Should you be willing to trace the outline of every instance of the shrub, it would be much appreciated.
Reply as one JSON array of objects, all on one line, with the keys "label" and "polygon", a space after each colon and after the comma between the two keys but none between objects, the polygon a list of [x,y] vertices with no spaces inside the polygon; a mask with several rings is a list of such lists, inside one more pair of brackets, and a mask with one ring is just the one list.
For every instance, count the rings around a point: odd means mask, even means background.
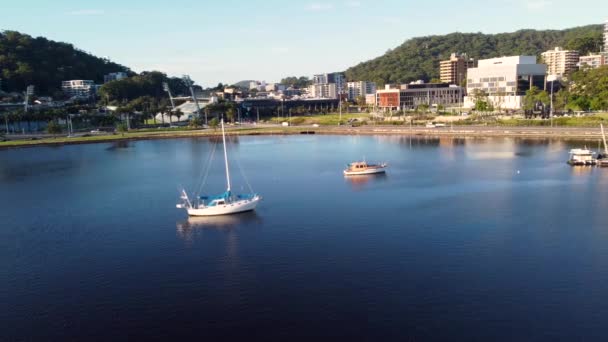
[{"label": "shrub", "polygon": [[62,132],[62,128],[61,127],[58,123],[54,121],[50,121],[47,126],[47,132],[50,134],[59,134]]}]

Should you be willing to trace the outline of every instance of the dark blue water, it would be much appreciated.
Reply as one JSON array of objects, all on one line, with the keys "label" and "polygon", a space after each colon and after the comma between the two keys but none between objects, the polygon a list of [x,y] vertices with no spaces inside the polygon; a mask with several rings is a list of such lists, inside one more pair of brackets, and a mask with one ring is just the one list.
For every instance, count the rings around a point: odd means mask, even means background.
[{"label": "dark blue water", "polygon": [[[194,220],[175,208],[180,184],[193,192],[201,182],[213,142],[205,139],[164,140],[0,151],[0,341],[25,340],[64,341],[145,339],[246,340],[333,339],[424,341],[594,341],[607,339],[608,293],[608,169],[572,168],[565,164],[568,149],[579,144],[552,141],[525,141],[509,139],[412,139],[400,137],[265,136],[234,139],[230,151],[235,190],[247,190],[247,181],[265,198],[256,212],[225,218]],[[386,177],[345,179],[341,173],[345,163],[361,158],[390,163]],[[204,188],[210,192],[224,191],[220,144]]]}]

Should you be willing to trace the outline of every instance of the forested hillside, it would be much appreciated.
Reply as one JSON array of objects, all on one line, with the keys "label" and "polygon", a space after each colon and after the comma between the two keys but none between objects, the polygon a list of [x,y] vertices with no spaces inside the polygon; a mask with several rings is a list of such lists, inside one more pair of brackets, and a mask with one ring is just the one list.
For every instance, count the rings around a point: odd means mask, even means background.
[{"label": "forested hillside", "polygon": [[381,85],[387,83],[403,83],[421,79],[427,81],[439,77],[439,61],[449,58],[450,54],[454,52],[467,53],[471,58],[480,59],[511,55],[533,55],[540,56],[540,53],[558,46],[577,50],[582,54],[600,50],[602,43],[602,25],[591,25],[563,30],[522,30],[511,33],[492,34],[474,33],[453,33],[446,35],[421,37],[408,40],[398,47],[377,58],[359,64],[346,70],[346,75],[349,80],[363,80],[374,81]]},{"label": "forested hillside", "polygon": [[13,31],[0,32],[0,79],[2,79],[2,90],[9,92],[14,91],[23,92],[26,86],[31,84],[35,85],[37,94],[46,94],[51,95],[59,90],[62,81],[72,79],[89,79],[102,84],[104,75],[112,72],[123,71],[130,72],[127,67],[106,60],[77,49],[71,44],[52,41],[42,37],[33,37]]}]

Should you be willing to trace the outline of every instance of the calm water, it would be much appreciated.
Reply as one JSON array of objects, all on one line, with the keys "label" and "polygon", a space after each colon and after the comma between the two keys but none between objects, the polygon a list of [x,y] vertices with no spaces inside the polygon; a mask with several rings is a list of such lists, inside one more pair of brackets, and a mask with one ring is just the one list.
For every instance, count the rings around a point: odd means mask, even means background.
[{"label": "calm water", "polygon": [[[164,140],[0,151],[0,340],[120,340],[128,338],[286,339],[290,337],[375,339],[415,341],[508,341],[607,340],[608,304],[608,169],[572,168],[565,164],[570,143],[505,139],[413,139],[398,137],[271,136],[238,138],[230,147],[235,189],[246,189],[246,180],[239,171],[240,164],[253,188],[265,197],[257,212],[237,216],[194,221],[175,208],[180,184],[191,190],[198,189],[214,142],[204,139]],[[345,163],[363,157],[391,164],[386,177],[346,179],[340,174]],[[204,188],[212,192],[224,191],[220,144]]]}]

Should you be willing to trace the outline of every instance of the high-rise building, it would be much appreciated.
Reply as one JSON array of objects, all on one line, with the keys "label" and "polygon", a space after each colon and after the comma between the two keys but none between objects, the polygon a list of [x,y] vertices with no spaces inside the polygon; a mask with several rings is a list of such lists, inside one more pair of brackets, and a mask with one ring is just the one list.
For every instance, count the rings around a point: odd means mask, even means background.
[{"label": "high-rise building", "polygon": [[467,95],[464,102],[464,107],[473,107],[475,104],[475,94],[480,91],[488,95],[488,100],[492,101],[496,107],[500,107],[504,109],[520,109],[526,92],[534,86],[542,90],[546,87],[546,65],[542,64],[536,64],[536,56],[511,56],[506,57],[487,59],[478,61],[478,67],[469,69],[467,77]]},{"label": "high-rise building", "polygon": [[364,81],[360,81],[356,82],[348,82],[347,87],[348,99],[352,101],[355,100],[359,97],[364,97],[369,94],[375,94],[376,90],[376,85],[374,82]]},{"label": "high-rise building", "polygon": [[309,88],[309,95],[314,98],[321,98],[334,99],[338,98],[337,87],[335,83],[321,83],[317,84],[312,84]]},{"label": "high-rise building", "polygon": [[604,52],[608,52],[608,20],[606,20],[604,28]]},{"label": "high-rise building", "polygon": [[449,60],[445,60],[440,62],[440,76],[441,82],[450,84],[461,85],[466,78],[467,69],[471,68],[476,66],[475,60],[468,57],[466,54],[452,53]]},{"label": "high-rise building", "polygon": [[576,70],[579,59],[579,52],[572,50],[564,50],[559,47],[555,47],[555,49],[544,52],[541,54],[544,62],[547,66],[547,74],[555,76],[563,76],[568,73]]},{"label": "high-rise building", "polygon": [[345,91],[345,76],[341,73],[330,73],[326,74],[319,74],[313,76],[313,85],[331,84],[335,84],[336,92],[335,98],[337,98],[339,94],[343,94]]},{"label": "high-rise building", "polygon": [[113,72],[115,73],[110,73],[106,75],[104,75],[104,83],[107,83],[111,81],[123,79],[128,77],[127,73],[123,72]]}]

